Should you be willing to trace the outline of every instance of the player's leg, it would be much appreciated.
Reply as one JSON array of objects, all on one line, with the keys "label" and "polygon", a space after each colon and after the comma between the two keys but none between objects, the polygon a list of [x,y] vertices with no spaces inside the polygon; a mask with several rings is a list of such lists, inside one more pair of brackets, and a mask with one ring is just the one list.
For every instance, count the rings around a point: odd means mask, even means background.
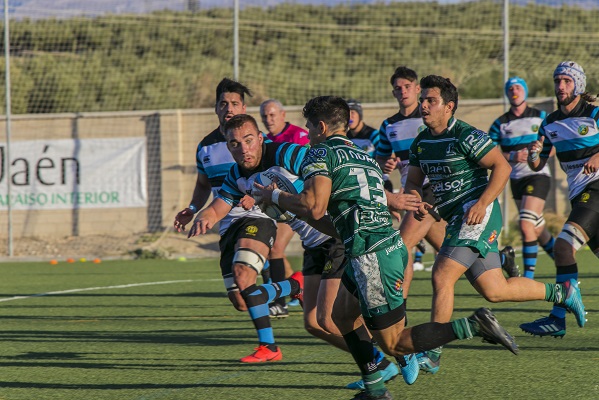
[{"label": "player's leg", "polygon": [[268,303],[278,297],[299,292],[300,284],[294,280],[288,280],[260,286],[256,285],[256,278],[263,268],[276,234],[276,226],[272,220],[265,218],[242,218],[231,225],[221,240],[221,248],[229,258],[232,252],[231,272],[229,276],[237,290],[230,290],[228,293],[231,300],[240,304],[239,296],[245,305],[258,335],[259,346],[254,353],[240,360],[249,363],[281,360],[282,356],[280,349],[276,346],[269,316]]},{"label": "player's leg", "polygon": [[[518,192],[516,198],[519,211],[519,224],[522,237],[522,253],[524,268],[524,276],[531,279],[534,277],[534,273],[537,262],[539,235],[543,231],[545,224],[545,220],[543,216],[543,212],[545,205],[545,200],[549,192],[550,184],[550,176],[536,174],[519,180],[520,184],[512,185]],[[548,246],[547,239],[544,243]]]},{"label": "player's leg", "polygon": [[[578,268],[575,256],[576,252],[588,241],[593,249],[597,241],[599,222],[599,195],[595,195],[599,192],[599,183],[595,183],[588,186],[583,193],[572,200],[572,210],[562,230],[555,241],[554,251],[556,268],[556,283],[563,284],[570,282],[578,282]],[[555,336],[564,336],[566,331],[565,317],[567,310],[562,304],[555,304],[550,315],[529,323],[520,324],[520,328],[525,332],[535,335],[544,336],[548,335]],[[575,313],[579,327],[585,324],[584,305]]]},{"label": "player's leg", "polygon": [[[344,276],[337,295],[334,302],[332,316],[334,323],[338,328],[356,364],[360,370],[364,387],[364,391],[357,394],[354,399],[365,398],[380,399],[391,398],[387,390],[382,375],[377,366],[377,361],[374,355],[374,349],[370,334],[366,328],[361,317],[359,301],[355,295],[356,286],[348,276]],[[350,286],[349,290],[346,285]]]},{"label": "player's leg", "polygon": [[429,214],[421,221],[416,220],[414,217],[413,212],[406,212],[403,217],[399,227],[406,248],[411,250],[407,253],[409,258],[404,272],[403,291],[405,300],[407,298],[413,275],[413,257],[411,249],[415,247],[426,235],[436,221],[433,216]]},{"label": "player's leg", "polygon": [[[281,281],[290,276],[293,272],[289,266],[290,271],[289,274],[287,270],[289,263],[285,256],[285,250],[293,236],[294,232],[288,224],[284,223],[277,223],[277,232],[276,239],[272,247],[269,259],[270,267],[270,277],[273,282]],[[269,306],[271,317],[280,318],[287,317],[288,313],[286,301],[285,297],[280,297]]]}]

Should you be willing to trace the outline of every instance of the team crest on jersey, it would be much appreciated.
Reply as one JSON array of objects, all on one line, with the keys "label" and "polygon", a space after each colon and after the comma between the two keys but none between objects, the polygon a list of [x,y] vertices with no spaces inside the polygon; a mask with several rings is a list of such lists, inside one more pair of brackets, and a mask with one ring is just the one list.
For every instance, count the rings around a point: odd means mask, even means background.
[{"label": "team crest on jersey", "polygon": [[489,244],[490,243],[492,243],[496,240],[497,236],[497,231],[495,230],[493,231],[492,231],[488,239]]},{"label": "team crest on jersey", "polygon": [[558,135],[556,131],[547,131],[547,135],[552,138],[556,138]]},{"label": "team crest on jersey", "polygon": [[398,292],[402,290],[403,280],[401,279],[397,279],[394,286],[395,290]]},{"label": "team crest on jersey", "polygon": [[203,159],[203,163],[205,163],[205,164],[210,162],[210,155],[206,155]]},{"label": "team crest on jersey", "polygon": [[454,143],[449,143],[446,150],[446,155],[449,156],[456,156],[455,147]]},{"label": "team crest on jersey", "polygon": [[525,189],[525,190],[527,194],[531,194],[533,192],[534,188],[532,185],[527,185]]},{"label": "team crest on jersey", "polygon": [[539,125],[535,124],[536,125],[532,125],[531,128],[532,132],[537,133],[539,129]]},{"label": "team crest on jersey", "polygon": [[586,192],[582,194],[580,202],[582,203],[586,203],[588,202],[590,198],[590,194],[587,192]]},{"label": "team crest on jersey", "polygon": [[246,227],[246,234],[252,236],[256,236],[256,235],[258,231],[258,227],[253,225],[251,225]]},{"label": "team crest on jersey", "polygon": [[589,127],[585,125],[582,125],[578,127],[578,133],[583,136],[587,134],[589,131]]}]

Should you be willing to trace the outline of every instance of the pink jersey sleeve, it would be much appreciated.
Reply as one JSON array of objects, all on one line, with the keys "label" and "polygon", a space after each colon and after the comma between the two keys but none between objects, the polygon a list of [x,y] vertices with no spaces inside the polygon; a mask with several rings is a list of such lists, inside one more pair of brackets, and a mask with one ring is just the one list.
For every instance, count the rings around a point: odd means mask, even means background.
[{"label": "pink jersey sleeve", "polygon": [[309,143],[309,139],[308,132],[298,126],[292,124],[288,124],[285,130],[279,134],[275,136],[269,134],[266,136],[274,142],[288,142],[298,144],[303,146]]}]

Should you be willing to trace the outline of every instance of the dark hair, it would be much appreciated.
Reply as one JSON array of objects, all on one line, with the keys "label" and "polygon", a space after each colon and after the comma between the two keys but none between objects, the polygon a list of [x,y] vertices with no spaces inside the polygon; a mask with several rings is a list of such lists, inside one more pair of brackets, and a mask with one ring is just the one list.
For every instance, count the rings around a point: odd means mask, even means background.
[{"label": "dark hair", "polygon": [[236,81],[232,80],[228,78],[223,78],[217,86],[216,91],[216,103],[220,102],[220,98],[223,93],[237,93],[241,97],[242,101],[245,101],[244,95],[246,94],[251,97],[252,95],[251,91],[247,87],[240,83]]},{"label": "dark hair", "polygon": [[455,113],[458,107],[458,91],[455,85],[451,82],[449,78],[445,78],[441,76],[434,75],[430,75],[425,77],[420,80],[420,85],[422,90],[434,88],[438,88],[440,91],[440,95],[446,105],[449,101],[454,102],[454,107],[451,113]]},{"label": "dark hair", "polygon": [[345,133],[348,129],[349,121],[349,107],[347,103],[343,98],[335,96],[321,96],[310,99],[303,108],[303,116],[315,126],[319,121],[323,121],[330,129],[343,129]]},{"label": "dark hair", "polygon": [[412,82],[418,81],[418,77],[417,73],[413,70],[405,66],[400,66],[395,69],[394,73],[391,77],[390,79],[390,83],[392,86],[395,85],[396,80],[401,78],[406,79]]},{"label": "dark hair", "polygon": [[225,122],[224,126],[224,130],[225,134],[233,130],[240,128],[247,123],[249,123],[255,128],[258,133],[260,132],[258,125],[255,119],[251,115],[245,114],[239,114],[232,117],[227,121]]}]

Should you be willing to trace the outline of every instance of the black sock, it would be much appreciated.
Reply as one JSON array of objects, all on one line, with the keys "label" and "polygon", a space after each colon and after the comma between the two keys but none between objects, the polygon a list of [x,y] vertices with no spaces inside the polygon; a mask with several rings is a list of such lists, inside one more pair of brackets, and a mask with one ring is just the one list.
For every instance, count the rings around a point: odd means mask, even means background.
[{"label": "black sock", "polygon": [[[269,271],[270,269],[270,275],[273,282],[279,282],[285,280],[285,267],[283,258],[279,258],[275,259],[269,259],[270,266]],[[283,307],[287,304],[286,303],[285,297],[280,297],[273,302],[280,305]]]}]

